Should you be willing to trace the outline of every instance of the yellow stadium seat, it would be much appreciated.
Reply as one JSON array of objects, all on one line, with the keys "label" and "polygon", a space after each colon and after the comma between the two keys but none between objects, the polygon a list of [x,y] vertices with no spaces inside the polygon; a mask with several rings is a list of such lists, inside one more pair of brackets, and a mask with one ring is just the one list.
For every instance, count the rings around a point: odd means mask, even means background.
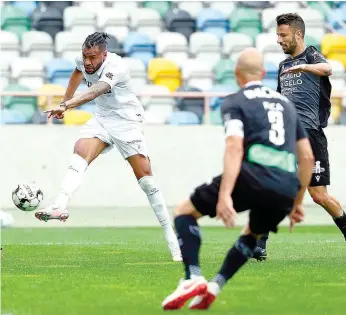
[{"label": "yellow stadium seat", "polygon": [[150,60],[148,67],[148,77],[153,83],[153,84],[165,86],[171,91],[175,91],[181,84],[182,79],[181,78],[181,73],[179,67],[173,62],[167,59],[161,58],[155,58]]},{"label": "yellow stadium seat", "polygon": [[81,110],[68,110],[70,111],[66,111],[64,115],[64,124],[67,125],[81,125],[87,122],[92,116],[93,115],[89,112]]},{"label": "yellow stadium seat", "polygon": [[[65,87],[59,85],[53,84],[44,84],[38,91],[38,93],[59,93],[57,94],[65,93]],[[38,107],[43,110],[47,110],[49,106],[48,101],[48,97],[44,96],[39,96],[38,99]],[[51,106],[53,107],[57,107],[63,100],[63,96],[55,96],[52,98],[52,102]]]},{"label": "yellow stadium seat", "polygon": [[321,44],[321,51],[323,55],[330,59],[336,60],[342,62],[346,69],[346,36],[339,34],[330,33],[325,35],[322,39]]}]

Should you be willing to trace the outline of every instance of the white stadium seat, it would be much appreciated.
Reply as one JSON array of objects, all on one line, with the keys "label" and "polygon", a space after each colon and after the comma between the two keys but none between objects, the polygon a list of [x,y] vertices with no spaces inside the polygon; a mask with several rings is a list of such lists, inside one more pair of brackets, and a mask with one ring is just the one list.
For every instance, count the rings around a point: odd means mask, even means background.
[{"label": "white stadium seat", "polygon": [[230,1],[210,1],[210,7],[224,13],[228,17],[230,16],[235,6],[235,3]]},{"label": "white stadium seat", "polygon": [[167,87],[158,85],[145,85],[141,90],[142,93],[163,94],[167,94],[167,97],[163,96],[157,96],[159,97],[151,96],[143,96],[140,98],[143,106],[146,110],[153,106],[169,105],[173,107],[175,104],[174,98],[170,97],[170,91]]},{"label": "white stadium seat", "polygon": [[53,40],[49,34],[45,32],[37,31],[33,31],[35,30],[23,33],[21,47],[23,54],[29,58],[32,58],[37,60],[44,64],[48,63],[48,62],[54,58],[54,51]]},{"label": "white stadium seat", "polygon": [[142,33],[148,35],[154,42],[157,37],[161,32],[162,25],[161,24],[161,18],[159,14],[156,10],[149,8],[140,8],[132,10],[130,13],[131,17],[131,27],[137,31],[137,32]]},{"label": "white stadium seat", "polygon": [[190,41],[190,45],[189,49],[191,54],[192,54],[197,58],[201,60],[206,60],[213,65],[215,65],[221,57],[221,44],[219,38],[215,35],[211,33],[198,32],[191,34]]},{"label": "white stadium seat", "polygon": [[133,10],[138,8],[138,2],[136,1],[112,1],[112,7],[117,9],[124,10],[128,12],[134,11]]},{"label": "white stadium seat", "polygon": [[75,33],[66,31],[67,32],[61,32],[57,33],[55,40],[55,48],[56,52],[60,58],[65,59],[73,60],[73,62],[75,58],[81,54],[82,46],[86,38],[89,34],[90,33],[85,33],[79,32]]},{"label": "white stadium seat", "polygon": [[23,57],[25,58],[18,58],[14,60],[11,65],[11,70],[12,78],[19,84],[25,85],[34,90],[39,89],[43,85],[44,81],[44,67],[42,63],[34,59]]},{"label": "white stadium seat", "polygon": [[245,48],[250,47],[253,45],[253,41],[251,37],[247,34],[239,33],[231,32],[233,33],[228,33],[224,35],[223,40],[223,54],[228,55],[230,55],[236,52],[240,52],[241,51]]},{"label": "white stadium seat", "polygon": [[146,70],[145,65],[141,60],[133,58],[126,57],[122,58],[122,59],[126,65],[130,72],[132,85],[133,85],[135,92],[139,92],[146,84],[147,86],[147,74]]},{"label": "white stadium seat", "polygon": [[182,66],[182,75],[186,85],[198,88],[205,91],[211,89],[213,82],[213,63],[207,62],[205,60],[196,58],[198,59],[190,59],[186,60]]},{"label": "white stadium seat", "polygon": [[177,1],[178,8],[181,10],[187,11],[191,16],[195,18],[198,14],[203,8],[202,2],[200,1],[179,1],[178,3]]},{"label": "white stadium seat", "polygon": [[64,28],[69,31],[76,32],[87,32],[92,33],[96,31],[96,16],[95,11],[91,11],[82,7],[71,6],[65,8],[63,13],[64,21]]},{"label": "white stadium seat", "polygon": [[157,53],[161,55],[165,58],[170,60],[174,62],[179,66],[188,58],[188,43],[186,37],[180,33],[170,32],[163,32],[158,35],[156,42],[156,49]]},{"label": "white stadium seat", "polygon": [[4,61],[2,58],[0,61],[0,89],[3,90],[10,82],[10,76],[11,78],[10,70],[10,66],[8,61]]},{"label": "white stadium seat", "polygon": [[1,59],[4,61],[11,61],[15,58],[20,56],[20,51],[19,40],[17,36],[13,33],[5,31],[0,30],[0,39],[1,55]]},{"label": "white stadium seat", "polygon": [[105,3],[106,2],[98,1],[80,1],[82,2],[78,2],[79,6],[80,7],[84,9],[84,10],[88,10],[92,12],[95,12],[95,8],[97,8],[97,12],[99,10],[103,10],[99,7],[104,7]]}]

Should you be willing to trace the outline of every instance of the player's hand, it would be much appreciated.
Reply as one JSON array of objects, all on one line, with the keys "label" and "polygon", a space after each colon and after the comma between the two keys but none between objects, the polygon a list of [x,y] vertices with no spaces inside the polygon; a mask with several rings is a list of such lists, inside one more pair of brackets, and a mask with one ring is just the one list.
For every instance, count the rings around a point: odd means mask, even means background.
[{"label": "player's hand", "polygon": [[50,110],[44,111],[44,113],[48,113],[48,118],[52,117],[58,119],[63,119],[64,117],[64,112],[66,111],[66,107],[60,106],[59,108]]},{"label": "player's hand", "polygon": [[304,210],[302,205],[300,204],[301,205],[296,205],[293,209],[290,215],[289,214],[290,222],[290,232],[293,232],[294,225],[303,221],[304,219]]},{"label": "player's hand", "polygon": [[308,65],[304,64],[301,64],[303,65],[297,65],[287,69],[286,69],[281,73],[295,73],[304,72],[306,70],[306,66]]},{"label": "player's hand", "polygon": [[233,207],[233,203],[232,199],[230,195],[226,196],[219,196],[219,200],[218,201],[216,210],[217,218],[221,218],[223,222],[227,228],[236,226],[236,221],[237,213]]}]

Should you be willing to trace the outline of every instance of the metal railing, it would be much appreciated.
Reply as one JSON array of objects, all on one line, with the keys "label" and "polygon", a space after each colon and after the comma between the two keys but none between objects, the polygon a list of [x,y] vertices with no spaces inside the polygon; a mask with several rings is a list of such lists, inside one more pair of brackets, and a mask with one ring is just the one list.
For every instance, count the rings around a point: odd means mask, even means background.
[{"label": "metal railing", "polygon": [[[137,93],[137,97],[141,98],[144,97],[157,97],[188,98],[204,98],[204,112],[205,116],[204,120],[204,124],[210,124],[210,118],[209,114],[211,110],[210,105],[211,98],[216,97],[224,97],[232,93],[222,92],[172,92],[168,94],[166,93]],[[0,97],[10,96],[23,97],[47,97],[47,107],[52,109],[53,105],[53,97],[63,97],[65,93],[45,92],[32,92],[0,91]],[[341,99],[346,98],[346,91],[333,91],[331,97]],[[47,122],[52,123],[51,119]]]}]

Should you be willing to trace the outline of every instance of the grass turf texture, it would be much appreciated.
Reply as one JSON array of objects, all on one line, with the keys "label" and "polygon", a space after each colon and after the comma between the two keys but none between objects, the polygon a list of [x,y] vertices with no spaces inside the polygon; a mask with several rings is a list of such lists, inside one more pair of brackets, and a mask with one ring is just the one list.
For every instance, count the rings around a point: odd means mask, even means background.
[{"label": "grass turf texture", "polygon": [[[181,263],[172,263],[160,228],[120,228],[16,229],[2,230],[2,245],[4,250],[2,260],[2,314],[10,313],[14,315],[42,315],[149,314],[162,314],[161,301],[176,288],[178,279],[184,274]],[[260,263],[253,260],[244,267],[224,289],[209,311],[210,314],[278,314],[282,315],[314,314],[343,315],[346,304],[345,300],[346,278],[345,269],[346,245],[337,229],[331,225],[323,227],[297,227],[292,235],[286,228],[281,228],[280,233],[271,237],[268,247],[270,260]],[[215,274],[221,264],[225,254],[238,235],[240,230],[228,230],[220,228],[202,228],[203,242],[201,252],[201,263],[205,275],[208,279]],[[179,314],[199,313],[185,308]]]}]

